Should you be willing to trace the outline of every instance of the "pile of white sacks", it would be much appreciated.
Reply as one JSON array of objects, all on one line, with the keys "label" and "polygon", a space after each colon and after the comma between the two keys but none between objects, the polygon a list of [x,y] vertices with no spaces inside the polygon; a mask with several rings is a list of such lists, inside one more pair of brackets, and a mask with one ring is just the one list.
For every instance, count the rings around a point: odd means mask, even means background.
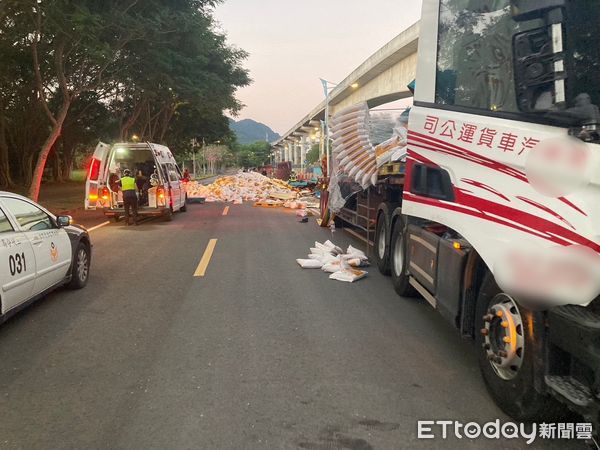
[{"label": "pile of white sacks", "polygon": [[350,245],[345,253],[342,249],[328,240],[324,243],[315,242],[315,247],[311,248],[307,259],[296,259],[297,263],[304,269],[320,269],[327,273],[330,273],[329,279],[350,282],[354,282],[366,276],[367,272],[359,268],[368,266],[369,262],[368,258],[364,252],[355,248]]},{"label": "pile of white sacks", "polygon": [[296,194],[289,184],[277,179],[272,179],[255,172],[240,172],[234,175],[221,177],[217,179],[211,184],[203,185],[194,181],[188,183],[186,188],[188,197],[193,198],[202,197],[207,202],[232,202],[235,204],[240,204],[244,201],[256,201],[268,198],[272,196],[277,195],[295,198]]},{"label": "pile of white sacks", "polygon": [[393,136],[389,139],[374,147],[370,140],[370,115],[367,103],[363,103],[346,108],[334,116],[331,122],[333,145],[333,151],[338,169],[366,189],[370,185],[375,185],[378,177],[378,169],[391,161],[401,160],[406,154],[407,134],[407,122],[408,114],[399,118],[399,123],[394,127]]}]

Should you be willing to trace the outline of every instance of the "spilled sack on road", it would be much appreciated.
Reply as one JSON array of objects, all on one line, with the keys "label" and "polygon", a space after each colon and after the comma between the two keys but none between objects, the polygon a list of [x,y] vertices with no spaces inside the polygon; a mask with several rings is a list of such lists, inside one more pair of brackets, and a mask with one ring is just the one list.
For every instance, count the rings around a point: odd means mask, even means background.
[{"label": "spilled sack on road", "polygon": [[335,280],[349,282],[353,282],[365,277],[369,273],[359,268],[369,266],[369,260],[365,253],[351,246],[350,245],[344,254],[344,250],[329,240],[324,243],[315,242],[315,246],[310,248],[310,253],[307,259],[297,259],[298,264],[303,268],[321,268],[322,271],[331,274],[329,278]]}]

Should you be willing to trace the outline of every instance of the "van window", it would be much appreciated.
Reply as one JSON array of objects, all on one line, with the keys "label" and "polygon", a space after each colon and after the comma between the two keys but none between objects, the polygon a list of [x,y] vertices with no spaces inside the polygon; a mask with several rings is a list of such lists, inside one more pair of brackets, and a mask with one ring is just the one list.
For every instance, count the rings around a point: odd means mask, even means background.
[{"label": "van window", "polygon": [[179,175],[179,179],[182,179],[183,177],[183,175],[180,169],[177,164],[174,164],[174,166],[176,170],[178,175]]},{"label": "van window", "polygon": [[172,182],[180,181],[180,177],[177,172],[176,169],[175,165],[171,163],[166,164],[168,172],[169,178],[169,180]]},{"label": "van window", "polygon": [[153,152],[149,149],[138,149],[123,147],[118,147],[112,150],[109,165],[109,179],[111,175],[116,175],[117,178],[122,176],[124,170],[129,169],[133,176],[137,176],[140,171],[142,176],[148,178],[153,174],[156,166],[156,162]]}]

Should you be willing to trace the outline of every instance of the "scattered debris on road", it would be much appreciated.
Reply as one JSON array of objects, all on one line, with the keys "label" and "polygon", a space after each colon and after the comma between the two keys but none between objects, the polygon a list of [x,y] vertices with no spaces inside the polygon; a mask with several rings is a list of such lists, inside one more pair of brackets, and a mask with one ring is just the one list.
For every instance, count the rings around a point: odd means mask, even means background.
[{"label": "scattered debris on road", "polygon": [[189,182],[187,188],[188,198],[205,198],[205,202],[231,202],[235,204],[241,204],[245,201],[257,202],[272,198],[280,200],[289,200],[297,198],[297,194],[293,188],[286,183],[280,180],[270,178],[255,172],[238,172],[237,174],[219,178],[211,184],[205,185],[200,184],[194,181]]},{"label": "scattered debris on road", "polygon": [[187,182],[187,193],[189,202],[193,203],[214,202],[231,202],[235,204],[241,204],[245,201],[254,202],[254,206],[269,208],[281,207],[300,210],[304,212],[308,211],[313,215],[319,215],[320,202],[315,196],[313,191],[309,189],[298,190],[282,180],[270,178],[256,172],[239,172],[235,175],[220,177],[211,184],[204,185],[194,181]]}]

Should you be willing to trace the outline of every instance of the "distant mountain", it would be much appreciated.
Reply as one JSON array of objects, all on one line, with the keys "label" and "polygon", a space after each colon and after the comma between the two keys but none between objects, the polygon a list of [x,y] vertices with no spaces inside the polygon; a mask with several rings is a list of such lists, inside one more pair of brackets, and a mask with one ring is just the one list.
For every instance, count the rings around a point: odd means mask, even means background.
[{"label": "distant mountain", "polygon": [[273,142],[280,138],[281,136],[266,125],[255,121],[251,119],[245,119],[237,121],[230,119],[230,127],[236,134],[239,144],[248,144],[267,139],[269,142]]}]

